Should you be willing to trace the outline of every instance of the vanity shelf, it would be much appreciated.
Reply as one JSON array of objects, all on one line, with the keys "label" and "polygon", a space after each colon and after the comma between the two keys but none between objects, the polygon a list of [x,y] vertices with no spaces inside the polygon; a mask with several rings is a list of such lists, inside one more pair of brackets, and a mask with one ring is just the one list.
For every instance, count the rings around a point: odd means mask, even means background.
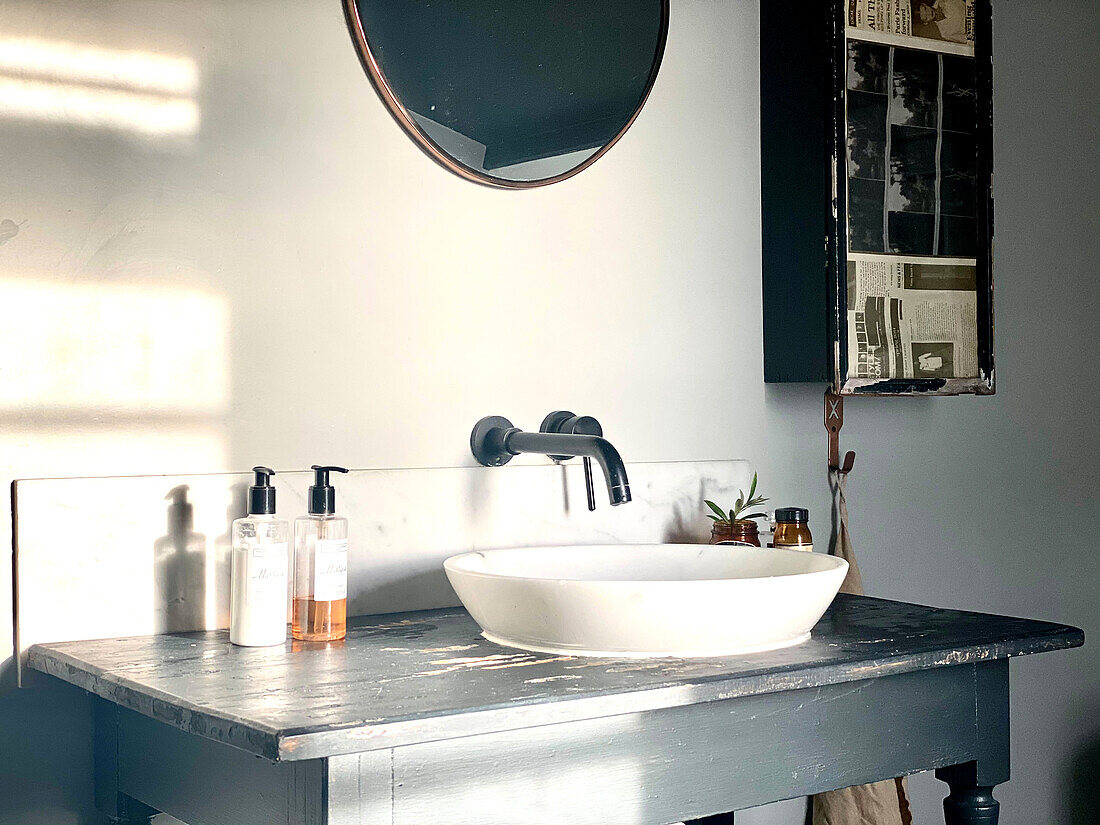
[{"label": "vanity shelf", "polygon": [[231,646],[224,631],[33,645],[28,665],[99,696],[96,725],[98,800],[133,818],[163,810],[188,822],[415,823],[543,825],[548,822],[659,823],[693,818],[934,767],[954,783],[992,785],[1008,779],[1008,657],[1079,646],[1084,634],[1067,626],[840,594],[804,645],[765,653],[714,659],[599,659],[526,653],[489,644],[464,609],[452,609],[356,618],[345,642],[248,649]]}]

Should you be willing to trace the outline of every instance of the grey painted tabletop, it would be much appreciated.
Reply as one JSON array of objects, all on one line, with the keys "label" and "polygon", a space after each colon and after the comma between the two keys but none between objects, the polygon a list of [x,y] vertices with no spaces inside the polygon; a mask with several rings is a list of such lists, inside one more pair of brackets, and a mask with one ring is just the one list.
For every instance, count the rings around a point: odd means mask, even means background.
[{"label": "grey painted tabletop", "polygon": [[553,723],[605,717],[763,693],[806,688],[1078,646],[1083,643],[1083,632],[1069,626],[840,594],[813,631],[811,639],[799,646],[763,653],[708,659],[603,659],[528,653],[504,648],[482,639],[474,621],[460,608],[352,619],[346,641],[333,643],[291,643],[275,648],[243,648],[230,645],[226,630],[34,645],[27,656],[29,665],[123,706],[194,734],[227,743],[272,760],[310,759]]}]

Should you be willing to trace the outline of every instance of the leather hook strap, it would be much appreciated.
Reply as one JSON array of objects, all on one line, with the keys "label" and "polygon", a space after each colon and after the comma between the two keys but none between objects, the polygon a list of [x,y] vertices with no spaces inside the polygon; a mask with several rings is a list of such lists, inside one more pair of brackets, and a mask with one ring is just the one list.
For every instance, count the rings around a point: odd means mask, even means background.
[{"label": "leather hook strap", "polygon": [[844,422],[844,403],[843,396],[834,393],[827,389],[824,395],[824,425],[828,434],[828,447],[827,456],[829,469],[844,474],[849,473],[853,468],[855,457],[855,452],[849,451],[845,454],[842,464],[839,457],[839,434]]}]

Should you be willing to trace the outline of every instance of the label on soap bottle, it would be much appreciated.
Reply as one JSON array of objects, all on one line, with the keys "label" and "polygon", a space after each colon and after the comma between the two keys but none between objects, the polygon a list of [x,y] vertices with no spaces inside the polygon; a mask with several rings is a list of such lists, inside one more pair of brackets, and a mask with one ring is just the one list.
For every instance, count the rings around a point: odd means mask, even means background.
[{"label": "label on soap bottle", "polygon": [[271,600],[280,603],[281,608],[285,613],[288,567],[288,543],[262,543],[253,545],[248,551],[250,556],[247,567],[247,579],[244,599],[249,603]]},{"label": "label on soap bottle", "polygon": [[339,539],[317,539],[314,557],[314,587],[313,599],[318,602],[339,600],[347,598],[347,562],[348,538]]}]

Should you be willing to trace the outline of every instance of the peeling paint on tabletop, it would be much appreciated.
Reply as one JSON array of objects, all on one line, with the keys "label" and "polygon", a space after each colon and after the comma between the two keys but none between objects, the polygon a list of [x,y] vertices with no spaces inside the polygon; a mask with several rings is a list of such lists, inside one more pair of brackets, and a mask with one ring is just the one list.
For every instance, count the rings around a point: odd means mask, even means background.
[{"label": "peeling paint on tabletop", "polygon": [[223,631],[36,645],[29,652],[29,665],[169,725],[273,759],[300,759],[563,722],[851,682],[919,670],[979,662],[1075,646],[1083,641],[1079,630],[1055,624],[936,608],[841,594],[803,645],[762,653],[710,659],[610,659],[540,654],[503,648],[482,638],[478,627],[464,610],[453,608],[409,614],[353,619],[345,643],[248,651],[232,647]]}]

